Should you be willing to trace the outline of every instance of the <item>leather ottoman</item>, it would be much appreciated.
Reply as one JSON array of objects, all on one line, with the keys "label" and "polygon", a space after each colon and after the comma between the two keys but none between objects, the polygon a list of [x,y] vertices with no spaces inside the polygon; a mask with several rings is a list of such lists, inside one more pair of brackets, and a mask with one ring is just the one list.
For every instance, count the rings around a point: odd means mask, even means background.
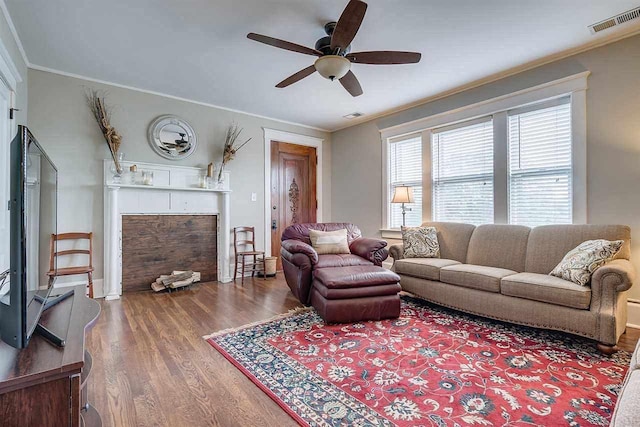
[{"label": "leather ottoman", "polygon": [[370,320],[379,320],[389,318],[397,318],[400,313],[400,302],[399,293],[401,289],[399,276],[393,272],[374,265],[366,265],[362,266],[320,268],[314,271],[311,294],[311,305],[315,308],[326,323],[346,323]]}]

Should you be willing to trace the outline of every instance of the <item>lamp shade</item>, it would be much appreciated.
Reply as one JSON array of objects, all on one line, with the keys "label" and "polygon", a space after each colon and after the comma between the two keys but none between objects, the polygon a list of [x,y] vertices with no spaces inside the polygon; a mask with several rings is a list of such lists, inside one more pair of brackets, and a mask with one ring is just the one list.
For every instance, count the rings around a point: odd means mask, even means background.
[{"label": "lamp shade", "polygon": [[391,203],[413,203],[414,201],[413,187],[405,186],[397,186],[394,190],[394,194]]},{"label": "lamp shade", "polygon": [[339,79],[345,76],[350,69],[351,63],[349,60],[341,56],[335,55],[326,55],[317,59],[314,65],[320,75],[330,80]]}]

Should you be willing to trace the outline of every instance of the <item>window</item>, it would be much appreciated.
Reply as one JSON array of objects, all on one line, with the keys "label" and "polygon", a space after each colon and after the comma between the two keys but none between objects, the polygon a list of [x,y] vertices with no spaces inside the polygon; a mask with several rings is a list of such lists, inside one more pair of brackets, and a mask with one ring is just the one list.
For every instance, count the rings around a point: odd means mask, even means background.
[{"label": "window", "polygon": [[438,221],[464,222],[474,224],[493,223],[494,215],[493,180],[493,122],[491,118],[485,118],[479,121],[434,130],[432,136],[432,162],[433,220]]},{"label": "window", "polygon": [[509,111],[508,123],[509,167],[509,223],[531,226],[572,222],[572,146],[570,98],[566,97],[553,102],[517,110]]},{"label": "window", "polygon": [[[382,142],[388,145],[399,135],[423,135],[423,208],[429,210],[423,214],[425,220],[466,222],[475,224],[494,223],[525,225],[533,227],[553,223],[585,223],[587,219],[587,83],[589,72],[585,71],[513,93],[460,106],[452,99],[455,108],[449,111],[440,111],[439,106],[434,104],[433,114],[404,124],[395,124],[381,130]],[[387,217],[391,209],[387,204],[382,214]],[[387,198],[390,188],[385,185],[383,198]],[[393,238],[398,234],[389,233],[386,237]]]},{"label": "window", "polygon": [[[422,140],[420,136],[389,143],[389,150],[388,154],[389,164],[389,196],[388,200],[391,201],[396,187],[402,185],[413,187],[414,199],[414,203],[406,204],[405,207],[412,210],[406,212],[406,226],[419,226],[422,222]],[[402,209],[401,204],[389,203],[389,228],[399,228],[402,224]]]}]

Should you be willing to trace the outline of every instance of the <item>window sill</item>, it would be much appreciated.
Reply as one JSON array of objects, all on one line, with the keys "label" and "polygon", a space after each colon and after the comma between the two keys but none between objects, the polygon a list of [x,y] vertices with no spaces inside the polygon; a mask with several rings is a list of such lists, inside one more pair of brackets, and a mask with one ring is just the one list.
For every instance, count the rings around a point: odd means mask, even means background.
[{"label": "window sill", "polygon": [[387,229],[381,229],[379,230],[381,234],[382,238],[394,239],[401,240],[402,238],[402,233],[400,229],[399,228],[393,229],[385,228]]}]

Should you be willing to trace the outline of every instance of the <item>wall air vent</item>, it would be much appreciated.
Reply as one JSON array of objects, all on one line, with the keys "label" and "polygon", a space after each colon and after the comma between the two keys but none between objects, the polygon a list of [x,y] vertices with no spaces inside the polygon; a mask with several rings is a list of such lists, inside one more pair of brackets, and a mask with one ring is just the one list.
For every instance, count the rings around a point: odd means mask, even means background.
[{"label": "wall air vent", "polygon": [[344,116],[343,117],[347,119],[352,119],[360,117],[364,115],[364,113],[358,112],[353,112],[355,113],[348,114]]},{"label": "wall air vent", "polygon": [[640,7],[638,7],[605,20],[589,26],[591,33],[594,34],[621,24],[640,18]]}]

